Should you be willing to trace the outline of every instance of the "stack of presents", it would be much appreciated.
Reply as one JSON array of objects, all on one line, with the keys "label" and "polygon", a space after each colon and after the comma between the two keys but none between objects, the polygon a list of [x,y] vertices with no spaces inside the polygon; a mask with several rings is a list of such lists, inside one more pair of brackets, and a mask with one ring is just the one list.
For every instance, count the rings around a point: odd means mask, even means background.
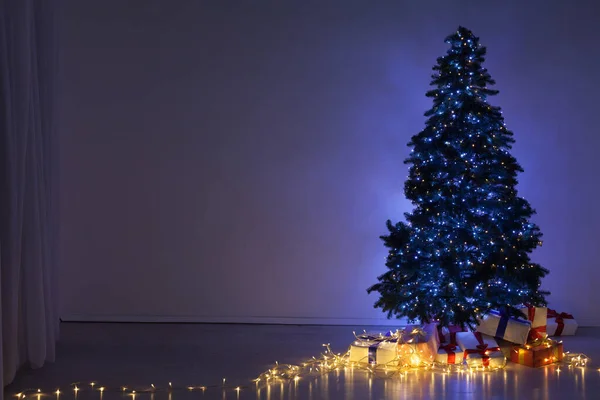
[{"label": "stack of presents", "polygon": [[480,321],[475,332],[457,326],[443,327],[433,323],[419,326],[409,326],[395,332],[357,335],[349,350],[349,362],[366,363],[373,365],[416,367],[434,364],[463,364],[470,368],[500,368],[506,365],[507,357],[512,362],[531,367],[538,367],[551,364],[562,360],[564,355],[562,341],[552,340],[548,338],[575,334],[578,326],[572,315],[541,307],[523,306],[520,310],[524,313],[522,318],[512,317],[500,312],[492,311],[486,314]]}]

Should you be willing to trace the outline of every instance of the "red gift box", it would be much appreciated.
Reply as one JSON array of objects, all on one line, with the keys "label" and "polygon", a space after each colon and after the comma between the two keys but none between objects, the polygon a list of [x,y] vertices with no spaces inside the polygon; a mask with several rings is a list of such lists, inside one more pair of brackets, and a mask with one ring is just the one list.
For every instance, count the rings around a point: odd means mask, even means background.
[{"label": "red gift box", "polygon": [[550,344],[544,344],[536,346],[513,346],[511,350],[511,361],[523,365],[536,368],[554,363],[562,360],[564,355],[563,352],[563,343],[554,342]]}]

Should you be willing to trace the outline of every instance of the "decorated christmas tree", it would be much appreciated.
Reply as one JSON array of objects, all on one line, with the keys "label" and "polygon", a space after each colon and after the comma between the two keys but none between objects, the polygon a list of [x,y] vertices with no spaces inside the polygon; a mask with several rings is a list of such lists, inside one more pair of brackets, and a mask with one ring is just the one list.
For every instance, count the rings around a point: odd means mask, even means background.
[{"label": "decorated christmas tree", "polygon": [[489,88],[496,83],[483,66],[486,50],[468,28],[461,27],[445,40],[450,47],[445,56],[438,58],[433,74],[432,89],[425,94],[433,100],[433,107],[424,114],[428,118],[424,129],[412,137],[408,145],[413,148],[405,163],[410,165],[409,175],[404,188],[406,197],[412,201],[415,209],[405,214],[406,222],[387,223],[389,234],[381,237],[389,251],[386,262],[387,270],[367,292],[378,292],[380,296],[375,305],[392,316],[425,322],[439,320],[441,324],[475,325],[478,317],[490,309],[499,309],[516,316],[519,312],[515,306],[525,303],[538,306],[545,305],[547,292],[540,290],[541,280],[549,271],[530,260],[530,253],[541,244],[541,231],[530,219],[535,212],[527,201],[517,194],[517,173],[524,171],[510,152],[514,134],[506,128],[500,108],[491,105],[487,100],[498,92]]}]

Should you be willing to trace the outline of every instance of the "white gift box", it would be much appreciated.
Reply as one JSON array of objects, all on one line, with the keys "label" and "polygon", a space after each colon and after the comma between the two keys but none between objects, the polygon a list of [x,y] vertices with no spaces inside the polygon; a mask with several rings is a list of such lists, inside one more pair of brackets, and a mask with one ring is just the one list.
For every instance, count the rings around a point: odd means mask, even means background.
[{"label": "white gift box", "polygon": [[521,311],[527,316],[527,318],[531,323],[531,328],[536,328],[546,326],[548,309],[544,307],[523,306],[518,308]]},{"label": "white gift box", "polygon": [[543,307],[525,306],[526,305],[517,308],[521,311],[527,316],[527,318],[531,323],[531,329],[528,336],[528,342],[538,339],[543,338],[547,331],[547,315],[548,311],[547,307]]},{"label": "white gift box", "polygon": [[401,362],[405,365],[414,366],[418,366],[422,363],[432,363],[435,359],[439,345],[439,339],[437,330],[435,324],[427,324],[423,326],[409,326],[394,333],[390,332],[385,335],[381,334],[371,334],[359,335],[356,341],[351,344],[349,358],[350,362],[375,364],[379,365],[383,364],[387,365],[394,366]]},{"label": "white gift box", "polygon": [[548,309],[547,314],[547,332],[548,336],[562,336],[575,335],[578,325],[576,321],[572,315],[564,312],[559,313],[552,309]]},{"label": "white gift box", "polygon": [[491,337],[478,332],[458,332],[455,337],[460,348],[464,353],[464,357],[469,367],[482,367],[501,368],[506,365],[506,360],[496,341]]},{"label": "white gift box", "polygon": [[575,335],[578,328],[578,323],[573,319],[562,319],[562,331],[558,335],[556,331],[560,329],[559,328],[560,324],[553,319],[549,319],[546,329],[548,336],[566,336]]},{"label": "white gift box", "polygon": [[441,344],[456,344],[456,340],[455,337],[457,332],[467,332],[468,330],[460,326],[454,325],[446,326],[442,327],[438,326],[438,333],[439,339]]},{"label": "white gift box", "polygon": [[357,340],[351,344],[350,348],[349,361],[359,363],[394,365],[394,362],[397,362],[398,350],[398,345],[396,341],[359,340]]},{"label": "white gift box", "polygon": [[436,358],[436,362],[447,364],[462,364],[464,360],[464,353],[458,345],[448,344],[447,345],[440,347],[437,353]]},{"label": "white gift box", "polygon": [[547,331],[548,336],[566,336],[575,335],[578,328],[578,324],[574,318],[572,318],[572,315],[565,313],[557,314],[554,310],[550,310],[548,318],[546,331]]},{"label": "white gift box", "polygon": [[530,321],[523,319],[506,316],[497,311],[490,311],[480,320],[478,322],[477,332],[480,332],[486,335],[501,339],[517,344],[524,345],[527,341],[531,325]]}]

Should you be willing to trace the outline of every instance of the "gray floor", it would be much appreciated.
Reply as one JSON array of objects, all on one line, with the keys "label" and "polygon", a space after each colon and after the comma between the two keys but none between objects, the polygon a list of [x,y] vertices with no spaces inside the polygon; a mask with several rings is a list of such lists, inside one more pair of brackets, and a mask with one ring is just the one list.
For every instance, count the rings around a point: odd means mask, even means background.
[{"label": "gray floor", "polygon": [[[135,400],[239,399],[489,399],[600,399],[600,328],[581,328],[577,336],[564,338],[565,351],[585,353],[593,359],[591,365],[584,369],[561,368],[557,373],[557,366],[534,369],[509,363],[506,370],[472,375],[446,375],[423,371],[388,379],[372,378],[364,371],[330,373],[326,376],[305,379],[287,384],[277,384],[259,390],[249,382],[276,361],[283,363],[295,363],[320,353],[322,343],[331,343],[334,351],[344,351],[352,340],[352,330],[360,331],[365,327],[190,324],[62,324],[57,361],[37,370],[23,370],[5,392],[9,396],[26,389],[42,389],[43,396],[30,395],[38,400],[54,400],[58,397],[53,392],[59,387],[62,391],[58,400],[75,399],[70,384],[80,382],[80,387],[89,387],[89,382],[95,381],[102,386],[118,388],[122,386],[146,388],[153,384],[164,387],[170,381],[175,386],[198,386],[220,384],[225,377],[227,384],[249,386],[238,392],[233,389],[209,388],[205,391],[180,391],[137,394]],[[132,399],[117,390],[102,392],[85,390],[78,393],[77,400],[93,400]]]}]

